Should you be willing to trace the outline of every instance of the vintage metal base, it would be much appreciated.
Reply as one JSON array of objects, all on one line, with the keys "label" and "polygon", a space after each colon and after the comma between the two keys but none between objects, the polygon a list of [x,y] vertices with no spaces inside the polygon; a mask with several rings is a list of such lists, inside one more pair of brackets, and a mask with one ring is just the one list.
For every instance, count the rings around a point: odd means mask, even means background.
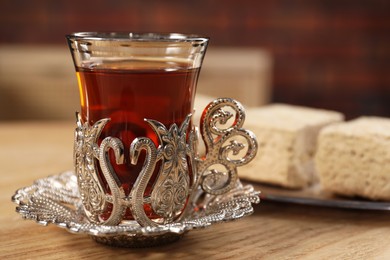
[{"label": "vintage metal base", "polygon": [[238,219],[250,215],[253,211],[252,203],[259,203],[259,192],[255,191],[251,185],[244,186],[238,181],[233,189],[223,195],[201,194],[190,207],[187,215],[180,222],[154,227],[142,227],[136,222],[124,225],[112,226],[94,224],[89,222],[83,210],[78,188],[76,175],[71,170],[60,174],[37,180],[30,186],[17,190],[12,199],[17,205],[16,211],[25,219],[33,220],[42,225],[54,224],[75,234],[90,235],[94,241],[112,246],[127,247],[147,247],[160,245],[176,241],[190,230],[207,227],[213,224]]},{"label": "vintage metal base", "polygon": [[168,234],[148,236],[141,235],[131,236],[122,235],[116,236],[91,236],[92,239],[99,243],[111,246],[120,247],[129,247],[133,248],[150,247],[158,246],[175,242],[185,235],[183,234],[166,233]]}]

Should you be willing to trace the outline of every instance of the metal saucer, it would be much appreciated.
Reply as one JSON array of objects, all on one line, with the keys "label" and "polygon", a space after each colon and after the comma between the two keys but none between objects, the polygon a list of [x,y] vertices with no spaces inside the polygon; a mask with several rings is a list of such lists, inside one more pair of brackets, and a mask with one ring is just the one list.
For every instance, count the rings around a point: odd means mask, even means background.
[{"label": "metal saucer", "polygon": [[83,212],[75,174],[71,170],[59,174],[36,180],[32,185],[17,190],[11,200],[17,204],[16,211],[25,219],[33,220],[42,225],[54,224],[59,227],[63,228],[74,234],[89,235],[97,242],[112,246],[127,247],[147,247],[160,245],[176,241],[190,230],[204,228],[217,223],[239,219],[249,215],[253,212],[252,203],[260,203],[259,192],[255,191],[251,185],[244,186],[237,180],[236,186],[228,192],[222,195],[215,195],[205,194],[199,191],[198,199],[189,205],[185,215],[180,222],[154,227],[141,227],[137,222],[122,224],[115,226],[101,225],[89,223]]}]

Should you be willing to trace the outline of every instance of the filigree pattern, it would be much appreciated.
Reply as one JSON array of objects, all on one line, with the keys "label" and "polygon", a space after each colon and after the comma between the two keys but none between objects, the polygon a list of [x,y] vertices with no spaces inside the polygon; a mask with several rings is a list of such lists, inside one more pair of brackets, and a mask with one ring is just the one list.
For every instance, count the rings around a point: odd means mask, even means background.
[{"label": "filigree pattern", "polygon": [[189,114],[180,127],[173,123],[168,130],[161,122],[153,120],[146,120],[155,132],[159,140],[160,145],[157,149],[149,138],[136,138],[132,143],[130,149],[130,154],[132,158],[132,163],[136,164],[141,150],[145,150],[147,155],[143,168],[131,192],[131,208],[134,218],[143,226],[156,226],[157,224],[146,216],[143,210],[143,204],[138,202],[143,201],[143,197],[147,184],[151,178],[157,162],[161,160],[161,165],[158,176],[154,184],[154,188],[151,193],[151,205],[155,213],[162,217],[162,224],[171,223],[182,213],[189,195],[190,184],[189,167],[188,157],[190,160],[190,165],[195,165],[193,158],[193,153],[189,152],[193,149],[192,141],[192,137],[187,145],[187,132],[191,117]]},{"label": "filigree pattern", "polygon": [[[145,119],[158,137],[159,143],[158,147],[147,137],[138,137],[132,143],[130,149],[130,161],[134,164],[138,164],[139,155],[143,149],[147,154],[141,171],[128,196],[126,197],[121,184],[110,163],[108,156],[109,149],[113,149],[117,165],[123,163],[123,143],[119,139],[112,137],[106,137],[98,147],[97,139],[109,119],[103,119],[90,126],[78,117],[75,142],[75,167],[79,182],[79,188],[86,215],[92,222],[107,225],[115,225],[120,224],[128,206],[134,218],[140,226],[154,227],[180,221],[186,218],[191,207],[185,207],[195,202],[199,191],[215,196],[224,196],[240,183],[237,176],[237,168],[251,161],[255,156],[257,149],[257,144],[254,134],[242,128],[245,117],[244,109],[241,104],[234,100],[226,98],[216,100],[210,103],[203,112],[200,124],[200,131],[206,146],[206,155],[199,159],[196,153],[197,141],[196,128],[189,129],[191,115],[187,116],[180,126],[173,124],[168,128],[157,120]],[[156,165],[160,165],[157,176],[149,199],[144,198],[145,191],[155,170]],[[151,204],[153,211],[161,217],[158,221],[150,220],[144,209],[146,201]],[[102,183],[97,173],[97,167],[101,167],[101,171],[110,190],[110,194],[106,194],[102,188]],[[109,218],[105,220],[98,218],[108,202],[112,204],[112,209]]]},{"label": "filigree pattern", "polygon": [[160,157],[162,161],[162,165],[161,170],[152,193],[152,206],[154,211],[159,215],[163,217],[166,223],[172,222],[183,210],[189,193],[190,183],[188,167],[187,156],[192,160],[193,159],[191,154],[187,152],[190,149],[186,142],[187,132],[191,117],[189,114],[179,129],[176,123],[172,125],[169,130],[165,128],[165,126],[158,122],[153,120],[148,120],[149,124],[153,127],[158,135],[161,145],[159,150],[161,153]]},{"label": "filigree pattern", "polygon": [[253,186],[243,186],[238,184],[233,189],[222,196],[209,195],[201,196],[202,190],[196,190],[196,199],[188,205],[189,210],[187,215],[181,220],[171,224],[149,227],[142,227],[136,222],[130,222],[125,225],[106,225],[90,223],[88,218],[81,209],[82,205],[77,182],[77,178],[74,172],[70,171],[37,180],[30,186],[17,190],[11,200],[18,205],[16,210],[23,218],[35,221],[40,224],[47,225],[51,223],[67,230],[71,233],[89,235],[95,240],[109,245],[131,247],[141,247],[158,245],[177,240],[189,230],[204,228],[216,223],[230,221],[244,217],[253,212],[252,203],[259,203],[259,193],[253,190]]},{"label": "filigree pattern", "polygon": [[81,117],[79,113],[76,113],[77,121],[77,128],[75,129],[74,150],[74,160],[75,170],[78,180],[80,196],[85,209],[91,221],[98,223],[99,221],[98,217],[103,211],[106,205],[105,198],[105,193],[98,176],[95,157],[98,152],[97,140],[103,128],[109,120],[105,119],[100,120],[91,126],[87,123],[82,123]]},{"label": "filigree pattern", "polygon": [[[253,133],[242,128],[245,118],[245,114],[244,109],[240,103],[230,98],[221,98],[212,102],[207,106],[202,115],[200,124],[201,134],[205,143],[206,149],[206,155],[199,164],[198,172],[202,173],[199,183],[207,193],[218,195],[225,193],[234,187],[238,179],[237,172],[237,167],[247,164],[254,158],[257,152],[257,142]],[[237,156],[246,147],[246,152],[242,158],[232,158],[231,155]],[[223,171],[212,169],[217,165],[225,170]],[[246,143],[236,140],[237,137],[241,137]],[[227,125],[230,119],[232,125]]]}]

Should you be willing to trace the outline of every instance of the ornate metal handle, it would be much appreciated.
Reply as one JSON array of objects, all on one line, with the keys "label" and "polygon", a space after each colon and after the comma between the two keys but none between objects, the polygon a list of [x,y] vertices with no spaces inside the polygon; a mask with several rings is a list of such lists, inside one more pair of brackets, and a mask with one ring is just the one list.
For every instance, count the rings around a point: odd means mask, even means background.
[{"label": "ornate metal handle", "polygon": [[[201,134],[206,146],[206,156],[200,160],[198,170],[201,174],[200,183],[205,192],[215,195],[219,195],[227,192],[233,188],[238,178],[237,173],[237,167],[247,164],[255,157],[257,150],[257,144],[255,135],[251,132],[242,128],[245,118],[245,112],[243,106],[238,102],[229,98],[220,98],[210,103],[205,109],[202,115],[200,124]],[[241,153],[239,152],[246,148],[244,157],[233,158]],[[240,135],[241,140],[237,139]]]}]

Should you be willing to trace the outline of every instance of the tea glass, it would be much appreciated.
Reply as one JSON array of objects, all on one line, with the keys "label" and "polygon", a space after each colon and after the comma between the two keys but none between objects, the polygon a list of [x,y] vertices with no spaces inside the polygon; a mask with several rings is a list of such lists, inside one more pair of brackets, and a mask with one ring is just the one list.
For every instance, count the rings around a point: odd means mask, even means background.
[{"label": "tea glass", "polygon": [[142,226],[154,226],[173,222],[179,218],[186,206],[194,181],[194,159],[196,152],[195,135],[191,120],[198,77],[208,42],[208,38],[194,35],[175,34],[135,33],[114,33],[83,32],[71,34],[66,36],[75,66],[79,89],[81,110],[77,115],[77,127],[75,132],[74,155],[75,172],[78,179],[79,190],[85,213],[90,222],[107,225],[125,224],[134,220]]}]

